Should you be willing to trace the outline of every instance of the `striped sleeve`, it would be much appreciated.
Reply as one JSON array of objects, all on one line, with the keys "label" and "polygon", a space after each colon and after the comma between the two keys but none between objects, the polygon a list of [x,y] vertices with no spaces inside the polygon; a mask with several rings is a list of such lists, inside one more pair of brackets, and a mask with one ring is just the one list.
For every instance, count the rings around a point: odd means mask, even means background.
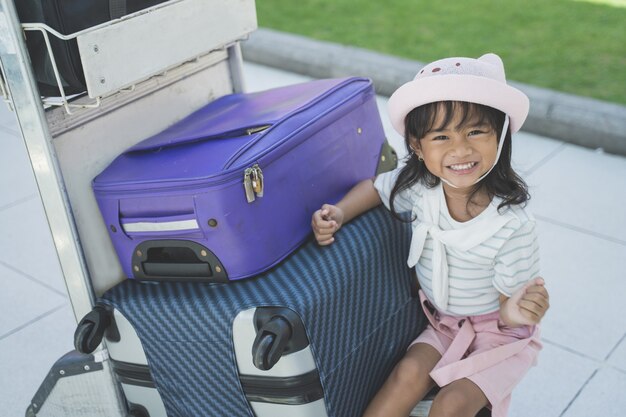
[{"label": "striped sleeve", "polygon": [[[374,183],[374,186],[378,192],[383,203],[390,211],[390,195],[397,178],[402,168],[397,168],[397,169],[378,175]],[[399,213],[411,211],[413,207],[413,200],[411,197],[411,192],[409,188],[395,195],[394,206],[396,212]]]},{"label": "striped sleeve", "polygon": [[496,256],[494,269],[495,273],[493,283],[497,290],[503,294],[509,297],[526,282],[539,275],[539,249],[538,242],[534,220],[529,220],[522,224],[520,228],[511,234],[509,238],[503,245]]}]

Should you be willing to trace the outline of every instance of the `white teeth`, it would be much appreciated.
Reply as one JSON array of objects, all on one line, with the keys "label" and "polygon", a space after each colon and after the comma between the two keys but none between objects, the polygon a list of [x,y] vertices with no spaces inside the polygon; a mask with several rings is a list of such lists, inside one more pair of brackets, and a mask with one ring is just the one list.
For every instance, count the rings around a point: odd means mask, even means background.
[{"label": "white teeth", "polygon": [[477,162],[468,162],[470,163],[461,164],[457,164],[449,166],[452,170],[464,170],[472,168],[476,163]]}]

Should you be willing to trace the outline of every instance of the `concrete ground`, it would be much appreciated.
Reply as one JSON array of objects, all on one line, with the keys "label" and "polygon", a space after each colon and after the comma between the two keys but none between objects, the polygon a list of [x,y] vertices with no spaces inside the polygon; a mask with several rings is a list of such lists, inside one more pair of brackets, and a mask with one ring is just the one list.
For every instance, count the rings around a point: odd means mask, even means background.
[{"label": "concrete ground", "polygon": [[[514,137],[514,165],[529,183],[532,196],[530,207],[539,222],[542,268],[551,296],[551,308],[543,323],[544,348],[538,366],[533,369],[514,393],[510,416],[573,417],[626,416],[626,307],[622,304],[626,291],[626,184],[626,157],[607,154],[559,141],[522,132]],[[75,323],[30,164],[13,114],[4,106],[0,106],[0,314],[0,415],[10,417],[22,416],[34,393],[56,359],[71,349]],[[247,63],[244,67],[248,90],[252,91],[308,80],[302,76]],[[402,141],[392,130],[386,117],[386,98],[379,97],[381,113],[391,142],[403,156]]]}]

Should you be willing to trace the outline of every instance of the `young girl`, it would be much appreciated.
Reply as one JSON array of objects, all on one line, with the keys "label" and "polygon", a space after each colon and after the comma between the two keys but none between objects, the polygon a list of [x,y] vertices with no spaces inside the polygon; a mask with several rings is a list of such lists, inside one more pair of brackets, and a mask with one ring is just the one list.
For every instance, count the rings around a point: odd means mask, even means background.
[{"label": "young girl", "polygon": [[522,209],[529,197],[526,185],[511,167],[511,133],[518,131],[528,114],[528,98],[520,91],[506,84],[502,60],[495,53],[476,58],[449,58],[436,61],[424,67],[413,80],[400,87],[389,99],[389,113],[393,127],[405,137],[409,158],[405,166],[358,184],[336,205],[326,204],[313,215],[312,226],[319,245],[328,245],[334,241],[334,234],[345,222],[383,202],[397,218],[400,212],[411,212],[413,233],[408,260],[409,267],[415,267],[420,285],[420,299],[429,324],[408,349],[366,411],[365,417],[407,416],[415,405],[436,385],[441,387],[433,402],[429,416],[474,416],[485,406],[491,407],[493,417],[506,416],[512,390],[535,361],[540,347],[537,325],[548,308],[548,295],[541,278],[534,278],[539,272],[535,221]]}]

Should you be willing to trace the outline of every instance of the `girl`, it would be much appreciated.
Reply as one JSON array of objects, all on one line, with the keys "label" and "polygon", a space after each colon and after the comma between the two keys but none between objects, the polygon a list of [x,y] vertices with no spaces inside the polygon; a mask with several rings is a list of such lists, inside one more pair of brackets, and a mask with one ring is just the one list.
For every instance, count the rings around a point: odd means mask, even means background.
[{"label": "girl", "polygon": [[406,416],[434,385],[441,387],[433,402],[429,416],[474,416],[485,406],[491,407],[493,417],[506,416],[512,389],[534,363],[540,347],[537,325],[548,308],[548,294],[538,273],[538,251],[534,220],[522,209],[529,197],[526,185],[511,167],[511,133],[518,131],[528,114],[529,99],[520,91],[506,84],[502,60],[496,54],[487,54],[477,59],[449,58],[436,61],[424,67],[413,80],[400,87],[389,99],[389,113],[393,127],[405,137],[409,158],[405,166],[358,184],[336,205],[326,204],[313,215],[312,226],[319,245],[328,245],[334,241],[334,234],[345,222],[383,202],[397,218],[400,212],[411,212],[413,233],[408,260],[409,267],[415,267],[420,285],[420,299],[429,324],[412,344],[368,407],[364,416]]}]

